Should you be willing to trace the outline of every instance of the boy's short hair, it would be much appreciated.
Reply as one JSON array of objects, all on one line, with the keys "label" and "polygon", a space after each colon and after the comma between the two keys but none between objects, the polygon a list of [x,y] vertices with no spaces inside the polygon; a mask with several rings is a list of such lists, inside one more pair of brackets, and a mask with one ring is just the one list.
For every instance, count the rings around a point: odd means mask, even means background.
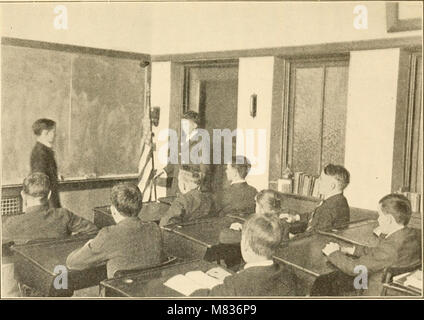
[{"label": "boy's short hair", "polygon": [[238,173],[242,179],[245,179],[249,172],[251,168],[251,166],[250,162],[247,157],[239,155],[232,157],[232,162],[230,165],[237,170]]},{"label": "boy's short hair", "polygon": [[266,212],[267,213],[275,213],[281,210],[281,200],[279,194],[275,190],[269,189],[264,189],[257,194],[255,198],[256,202],[260,204],[260,205]]},{"label": "boy's short hair", "polygon": [[279,220],[276,216],[260,215],[255,214],[245,222],[242,229],[242,240],[256,254],[263,257],[271,258],[281,241],[281,230]]},{"label": "boy's short hair", "polygon": [[350,174],[347,169],[346,170],[343,166],[339,165],[328,164],[324,169],[324,173],[329,176],[334,177],[338,182],[341,189],[344,190],[350,182]]},{"label": "boy's short hair", "polygon": [[187,111],[183,114],[182,119],[190,120],[197,124],[199,127],[200,123],[200,118],[198,113],[194,111],[190,110],[188,111]]},{"label": "boy's short hair", "polygon": [[50,119],[43,118],[35,121],[32,126],[32,129],[35,135],[40,136],[43,130],[47,130],[49,131],[53,129],[56,125],[56,122]]},{"label": "boy's short hair", "polygon": [[50,182],[49,178],[46,174],[39,172],[34,172],[29,175],[24,179],[23,184],[23,192],[28,195],[32,197],[46,199],[49,193],[50,189]]},{"label": "boy's short hair", "polygon": [[134,184],[130,183],[121,183],[114,186],[111,191],[111,202],[118,212],[124,216],[131,217],[136,217],[139,213],[142,207],[142,194],[138,187]]},{"label": "boy's short hair", "polygon": [[383,197],[379,202],[381,209],[384,214],[389,214],[393,216],[397,223],[401,224],[406,226],[409,222],[412,214],[411,204],[407,197],[403,195],[399,194],[393,194],[389,194]]}]

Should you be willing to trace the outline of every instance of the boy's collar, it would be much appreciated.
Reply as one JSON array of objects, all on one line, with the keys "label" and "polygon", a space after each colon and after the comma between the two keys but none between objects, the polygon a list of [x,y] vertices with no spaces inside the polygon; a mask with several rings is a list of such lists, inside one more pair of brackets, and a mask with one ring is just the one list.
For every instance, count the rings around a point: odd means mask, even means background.
[{"label": "boy's collar", "polygon": [[244,270],[252,267],[266,266],[270,266],[274,264],[274,261],[270,259],[266,259],[268,260],[264,260],[256,262],[246,263],[244,267]]},{"label": "boy's collar", "polygon": [[37,139],[37,142],[51,149],[52,148],[52,144],[49,143],[44,141],[41,139]]},{"label": "boy's collar", "polygon": [[188,135],[184,135],[184,142],[187,142],[191,140],[189,139],[191,139],[196,135],[198,131],[197,128],[193,129]]},{"label": "boy's collar", "polygon": [[231,185],[240,183],[244,183],[247,181],[244,179],[238,179],[233,181],[232,180]]},{"label": "boy's collar", "polygon": [[339,190],[337,191],[332,192],[327,195],[324,196],[324,200],[328,200],[330,198],[340,194],[344,194],[342,193],[344,192]]},{"label": "boy's collar", "polygon": [[49,206],[47,202],[46,204],[41,204],[30,206],[24,209],[26,214],[37,212],[48,210]]},{"label": "boy's collar", "polygon": [[397,225],[397,226],[393,228],[393,230],[386,234],[388,235],[385,236],[385,240],[386,239],[390,236],[398,231],[403,229],[404,228],[406,227],[403,225]]}]

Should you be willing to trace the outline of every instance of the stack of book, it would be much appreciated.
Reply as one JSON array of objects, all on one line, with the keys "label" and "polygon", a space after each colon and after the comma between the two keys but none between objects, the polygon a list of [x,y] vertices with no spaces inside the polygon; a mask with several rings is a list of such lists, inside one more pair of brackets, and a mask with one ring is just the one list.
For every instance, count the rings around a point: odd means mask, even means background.
[{"label": "stack of book", "polygon": [[318,198],[320,197],[319,190],[318,177],[311,175],[306,174],[302,172],[296,172],[294,173],[293,184],[293,193],[298,194],[304,196],[309,196]]}]

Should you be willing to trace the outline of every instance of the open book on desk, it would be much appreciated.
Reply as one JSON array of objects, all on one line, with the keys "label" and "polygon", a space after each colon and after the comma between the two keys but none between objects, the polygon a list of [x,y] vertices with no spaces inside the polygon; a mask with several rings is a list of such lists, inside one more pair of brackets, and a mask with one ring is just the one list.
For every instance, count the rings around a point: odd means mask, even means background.
[{"label": "open book on desk", "polygon": [[219,267],[215,267],[206,272],[200,271],[191,271],[186,273],[185,275],[181,274],[172,277],[165,282],[164,285],[186,296],[190,295],[197,290],[202,289],[211,289],[216,286],[223,283],[224,278],[232,274]]},{"label": "open book on desk", "polygon": [[393,277],[393,282],[399,284],[409,287],[411,287],[420,291],[422,290],[423,286],[423,271],[421,270],[418,270],[404,274],[398,275]]}]

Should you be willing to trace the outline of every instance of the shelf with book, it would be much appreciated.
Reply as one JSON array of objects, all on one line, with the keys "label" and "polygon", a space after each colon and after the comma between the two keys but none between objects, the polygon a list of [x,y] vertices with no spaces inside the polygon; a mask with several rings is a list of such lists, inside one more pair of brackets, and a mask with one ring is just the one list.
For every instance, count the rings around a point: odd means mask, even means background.
[{"label": "shelf with book", "polygon": [[289,176],[285,176],[282,178],[275,181],[270,182],[270,187],[276,190],[285,194],[289,194],[300,197],[305,199],[310,198],[319,201],[321,200],[321,196],[319,193],[319,177],[301,172],[295,172]]}]

